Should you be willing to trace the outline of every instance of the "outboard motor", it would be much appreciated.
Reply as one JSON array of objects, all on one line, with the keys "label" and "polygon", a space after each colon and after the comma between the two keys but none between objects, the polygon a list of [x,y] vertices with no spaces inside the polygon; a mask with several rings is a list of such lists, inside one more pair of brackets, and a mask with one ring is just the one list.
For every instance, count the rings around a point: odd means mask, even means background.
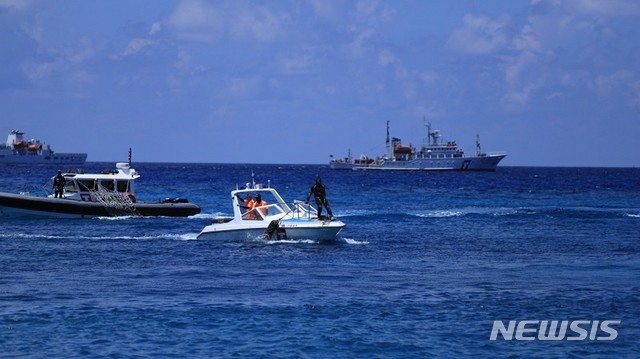
[{"label": "outboard motor", "polygon": [[[280,227],[279,222],[278,220],[272,220],[269,224],[264,234],[267,240],[286,240],[287,238],[285,229]],[[275,234],[275,238],[272,238],[274,234]]]}]

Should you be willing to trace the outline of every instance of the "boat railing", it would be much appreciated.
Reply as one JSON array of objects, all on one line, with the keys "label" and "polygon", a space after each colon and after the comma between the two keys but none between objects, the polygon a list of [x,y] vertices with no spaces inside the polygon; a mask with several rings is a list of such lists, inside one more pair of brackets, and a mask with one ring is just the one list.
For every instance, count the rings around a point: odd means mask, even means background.
[{"label": "boat railing", "polygon": [[292,214],[292,218],[299,219],[310,219],[313,217],[317,217],[317,210],[312,206],[308,203],[298,200],[294,200],[293,205]]},{"label": "boat railing", "polygon": [[29,196],[33,192],[37,192],[41,190],[44,192],[45,196],[48,196],[52,194],[51,190],[50,192],[47,185],[43,185],[39,186],[36,185],[24,184],[22,189],[19,193],[20,195],[24,195]]}]

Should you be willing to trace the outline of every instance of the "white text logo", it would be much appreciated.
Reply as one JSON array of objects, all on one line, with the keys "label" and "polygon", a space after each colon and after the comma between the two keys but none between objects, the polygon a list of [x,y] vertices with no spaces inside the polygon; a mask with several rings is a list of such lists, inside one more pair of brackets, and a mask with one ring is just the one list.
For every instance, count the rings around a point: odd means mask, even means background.
[{"label": "white text logo", "polygon": [[505,340],[526,340],[557,341],[566,339],[570,341],[587,340],[610,341],[614,340],[618,335],[618,331],[611,326],[620,324],[621,320],[575,320],[571,321],[567,320],[523,320],[519,321],[515,320],[510,320],[507,327],[501,320],[494,320],[490,340],[497,340],[500,335]]}]

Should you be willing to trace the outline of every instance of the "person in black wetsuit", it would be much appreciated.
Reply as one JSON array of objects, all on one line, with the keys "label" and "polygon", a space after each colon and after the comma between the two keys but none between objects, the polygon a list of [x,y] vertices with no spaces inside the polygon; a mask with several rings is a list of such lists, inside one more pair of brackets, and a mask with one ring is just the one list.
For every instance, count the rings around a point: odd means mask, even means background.
[{"label": "person in black wetsuit", "polygon": [[60,170],[58,170],[56,175],[53,180],[54,199],[55,198],[63,198],[63,194],[64,188],[66,181]]},{"label": "person in black wetsuit", "polygon": [[326,218],[331,219],[333,216],[329,203],[326,197],[326,190],[324,185],[322,182],[320,177],[317,177],[315,184],[311,186],[310,191],[307,197],[306,202],[308,205],[310,196],[313,194],[316,204],[318,212],[318,219],[323,219],[321,214],[323,206],[326,207],[328,217]]}]

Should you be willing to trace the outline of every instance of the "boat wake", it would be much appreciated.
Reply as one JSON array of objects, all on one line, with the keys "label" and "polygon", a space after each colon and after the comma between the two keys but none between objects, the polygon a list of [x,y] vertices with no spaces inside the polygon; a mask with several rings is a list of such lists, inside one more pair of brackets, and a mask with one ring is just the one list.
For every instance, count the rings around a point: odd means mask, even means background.
[{"label": "boat wake", "polygon": [[139,218],[144,218],[146,217],[138,216],[120,216],[112,217],[103,216],[99,217],[94,217],[99,220],[116,221],[121,221]]},{"label": "boat wake", "polygon": [[178,218],[197,219],[210,219],[218,217],[217,215],[197,214],[192,216],[182,217],[160,216],[140,216],[132,215],[111,217],[107,216],[94,217],[94,219],[108,221],[125,221],[135,219],[174,219]]},{"label": "boat wake", "polygon": [[182,234],[175,236],[177,235],[169,235],[167,236],[171,236],[171,239],[175,239],[182,240],[186,241],[197,240],[198,233],[188,233],[186,234]]},{"label": "boat wake", "polygon": [[499,216],[512,215],[526,212],[518,209],[502,207],[495,208],[489,207],[466,207],[462,208],[442,209],[431,210],[426,212],[409,213],[418,217],[431,218],[438,218],[459,217],[469,215],[486,215]]},{"label": "boat wake", "polygon": [[220,212],[216,212],[214,213],[202,213],[187,217],[189,218],[196,219],[212,219],[228,217],[232,216],[232,213],[231,215],[227,213]]},{"label": "boat wake", "polygon": [[327,244],[332,245],[330,244],[337,245],[343,244],[352,245],[364,245],[370,243],[367,241],[360,241],[350,238],[345,237],[341,237],[334,240],[329,240],[321,241],[308,239],[292,240],[271,240],[259,239],[263,242],[271,245],[274,244]]},{"label": "boat wake", "polygon": [[[148,235],[132,236],[88,236],[74,237],[74,239],[91,241],[110,240],[167,240],[195,240],[197,237],[197,233],[192,233],[180,234],[175,233],[175,234]],[[0,239],[35,240],[69,240],[68,236],[57,235],[37,234],[15,233],[0,233]]]},{"label": "boat wake", "polygon": [[526,216],[533,215],[553,217],[588,217],[599,218],[604,216],[613,217],[621,217],[640,218],[640,213],[633,213],[635,209],[625,208],[582,207],[564,207],[546,206],[544,207],[471,207],[440,209],[435,209],[424,211],[414,211],[406,213],[408,215],[423,218],[445,218],[469,216],[490,216],[494,217],[505,216]]},{"label": "boat wake", "polygon": [[359,241],[355,239],[346,237],[341,237],[343,238],[339,238],[338,241],[342,241],[346,244],[355,245],[362,245],[369,244],[369,241]]}]

